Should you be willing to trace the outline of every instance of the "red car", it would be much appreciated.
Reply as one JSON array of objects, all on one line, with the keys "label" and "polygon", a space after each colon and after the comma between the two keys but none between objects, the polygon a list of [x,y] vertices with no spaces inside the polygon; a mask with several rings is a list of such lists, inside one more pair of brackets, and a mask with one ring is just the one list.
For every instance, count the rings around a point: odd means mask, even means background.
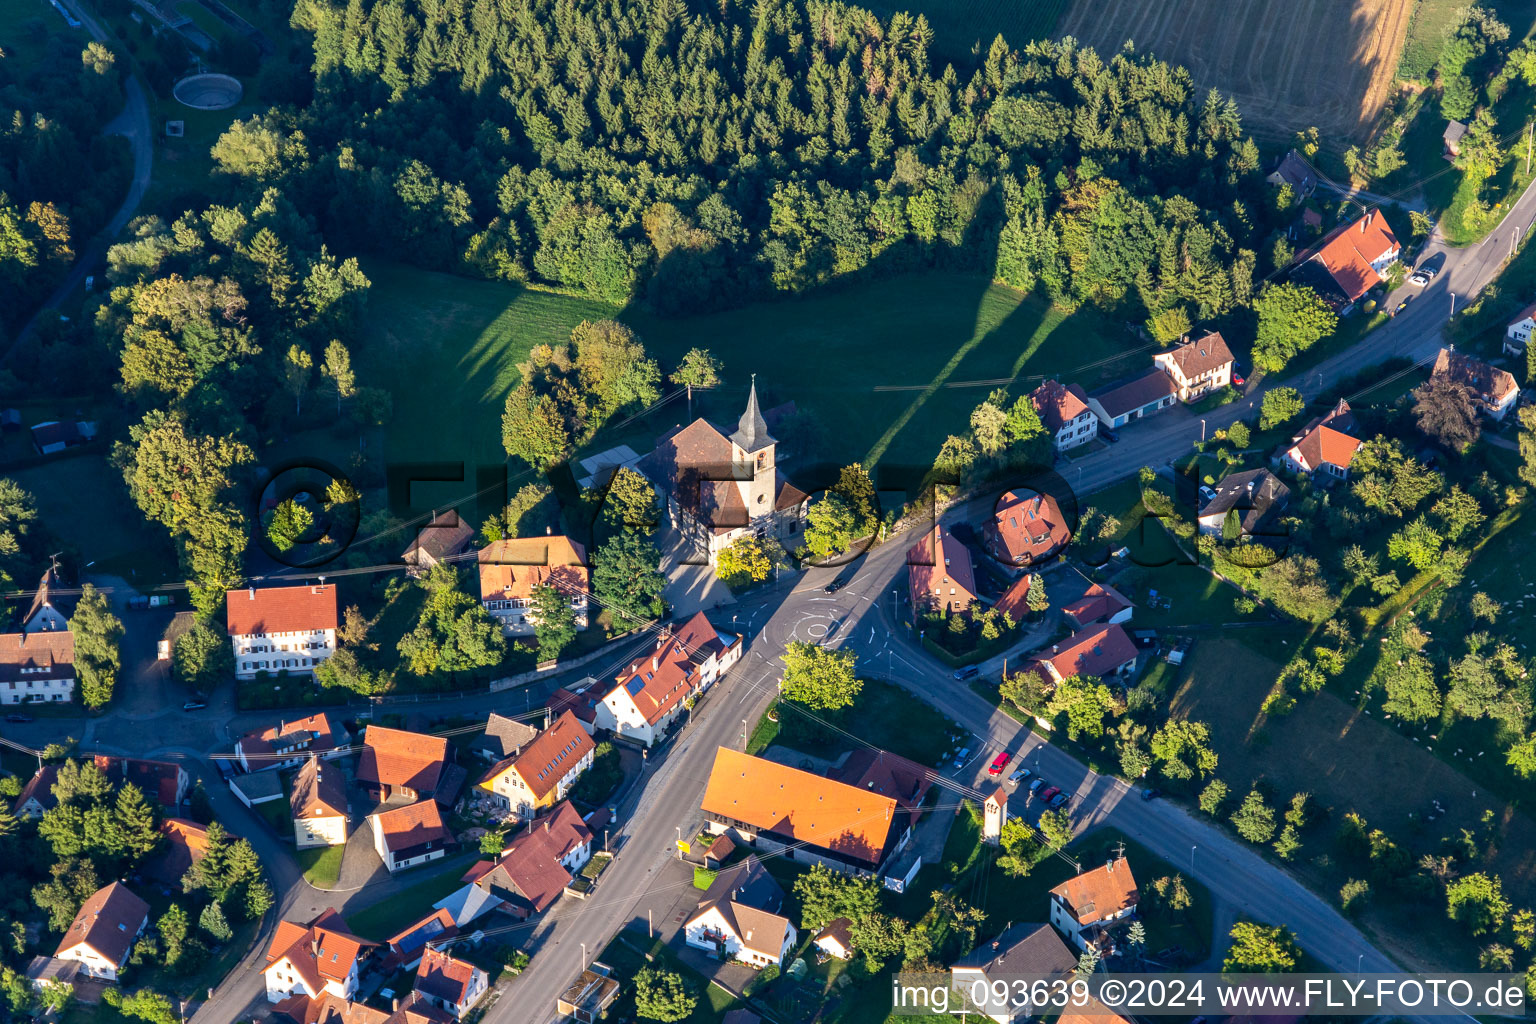
[{"label": "red car", "polygon": [[1036,796],[1040,801],[1048,802],[1060,792],[1060,788],[1052,786],[1038,792]]},{"label": "red car", "polygon": [[1011,754],[1005,750],[997,756],[990,765],[988,769],[989,775],[994,776],[1000,775],[1011,759]]}]

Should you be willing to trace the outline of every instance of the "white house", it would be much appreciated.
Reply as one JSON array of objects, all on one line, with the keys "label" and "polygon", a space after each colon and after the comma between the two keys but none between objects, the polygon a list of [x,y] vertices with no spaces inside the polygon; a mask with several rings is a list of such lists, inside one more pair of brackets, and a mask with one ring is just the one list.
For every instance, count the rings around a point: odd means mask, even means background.
[{"label": "white house", "polygon": [[416,803],[378,812],[370,816],[376,851],[387,870],[392,873],[445,857],[452,835],[445,825],[437,801],[427,798]]},{"label": "white house", "polygon": [[1536,328],[1536,302],[1519,311],[1507,325],[1503,349],[1505,353],[1517,356],[1523,355],[1532,333]]},{"label": "white house", "polygon": [[291,587],[251,587],[227,592],[227,629],[234,650],[236,679],[253,680],[260,673],[310,674],[318,664],[335,652],[338,608],[335,584]]},{"label": "white house", "polygon": [[1159,367],[1154,367],[1138,376],[1107,385],[1087,395],[1087,404],[1105,427],[1117,428],[1172,406],[1178,398],[1178,386],[1170,376]]},{"label": "white house", "polygon": [[295,776],[290,802],[291,812],[297,848],[305,848],[346,844],[348,836],[348,807],[346,783],[342,770],[338,766],[324,764],[319,757],[312,756]]},{"label": "white house", "polygon": [[746,859],[720,872],[684,926],[685,940],[688,945],[705,950],[721,960],[737,960],[755,967],[780,966],[796,942],[797,932],[791,922],[780,913],[784,900],[784,892],[755,856],[749,855]]},{"label": "white house", "polygon": [[359,962],[367,949],[375,945],[350,933],[345,922],[334,909],[327,909],[307,926],[285,921],[278,923],[266,955],[266,965],[263,970],[268,1002],[277,1003],[293,995],[303,995],[313,999],[327,993],[350,1001],[358,990]]},{"label": "white house", "polygon": [[1351,461],[1363,442],[1352,435],[1357,427],[1352,411],[1347,402],[1341,399],[1332,410],[1311,422],[1291,439],[1291,445],[1280,453],[1280,463],[1288,469],[1299,474],[1319,473],[1339,479],[1347,479]]},{"label": "white house", "polygon": [[1139,897],[1139,891],[1127,859],[1120,857],[1066,881],[1050,890],[1050,922],[1081,951],[1092,947],[1106,954],[1114,950],[1113,926],[1135,915]]},{"label": "white house", "polygon": [[80,971],[96,979],[115,982],[148,922],[149,905],[119,882],[113,882],[95,893],[84,903],[66,931],[55,954],[58,959],[79,962]]},{"label": "white house", "polygon": [[1046,380],[1029,397],[1045,428],[1051,434],[1056,452],[1062,452],[1092,440],[1097,434],[1097,419],[1088,404],[1087,396],[1078,384],[1064,385],[1056,380]]},{"label": "white house", "polygon": [[[986,1001],[976,1000],[976,1011],[999,1024],[1011,1024],[1028,1020],[1040,1012],[1028,1000],[1029,991],[1017,992],[1006,981],[1020,975],[1069,981],[1078,963],[1078,958],[1047,923],[1023,923],[1012,925],[990,942],[984,942],[951,966],[952,986],[969,999],[985,995]],[[1005,982],[995,993],[992,983]]]},{"label": "white house", "polygon": [[9,633],[0,635],[0,704],[9,705],[36,703],[63,703],[73,700],[76,678],[74,666],[74,639],[71,631],[59,632]]},{"label": "white house", "polygon": [[617,684],[596,706],[596,727],[650,746],[659,740],[684,711],[688,697],[708,689],[724,672],[739,660],[743,647],[741,636],[715,630],[701,611],[684,624],[663,631],[651,656],[632,662],[617,678]]},{"label": "white house", "polygon": [[850,960],[855,952],[851,936],[851,921],[845,917],[840,917],[827,924],[812,940],[817,949],[828,956],[843,960]]},{"label": "white house", "polygon": [[1450,348],[1441,348],[1432,369],[1432,378],[1446,378],[1466,386],[1472,391],[1478,408],[1495,421],[1501,421],[1515,405],[1519,396],[1519,386],[1514,376],[1507,371]]},{"label": "white house", "polygon": [[457,959],[428,945],[423,951],[413,990],[433,1005],[449,1013],[456,1019],[462,1019],[489,990],[489,981],[487,973],[469,962]]},{"label": "white house", "polygon": [[564,799],[579,777],[594,763],[595,744],[572,712],[567,711],[517,753],[494,764],[477,782],[478,787],[492,793],[516,821],[524,820]]},{"label": "white house", "polygon": [[1154,364],[1163,370],[1175,384],[1180,402],[1193,402],[1212,392],[1230,385],[1234,359],[1220,332],[1210,332],[1204,336],[1154,356]]},{"label": "white house", "polygon": [[66,587],[55,565],[51,565],[42,576],[29,607],[22,621],[22,630],[27,633],[67,631],[77,600],[73,595],[60,593]]},{"label": "white house", "polygon": [[327,759],[342,756],[337,741],[337,732],[326,713],[322,712],[298,719],[283,719],[273,726],[246,734],[236,744],[236,759],[245,772],[290,768],[308,761],[313,754]]},{"label": "white house", "polygon": [[577,630],[588,628],[588,601],[589,575],[584,547],[564,535],[498,540],[480,551],[477,557],[481,601],[484,608],[501,625],[504,635],[528,635],[535,631],[538,617],[532,610],[536,590],[547,586],[564,596],[575,617]]}]

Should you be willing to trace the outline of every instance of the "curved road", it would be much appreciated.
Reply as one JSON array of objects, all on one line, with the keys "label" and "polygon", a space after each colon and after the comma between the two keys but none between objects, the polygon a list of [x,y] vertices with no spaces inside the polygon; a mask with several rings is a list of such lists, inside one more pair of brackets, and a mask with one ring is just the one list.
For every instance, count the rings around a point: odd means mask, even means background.
[{"label": "curved road", "polygon": [[[27,341],[45,312],[61,308],[70,294],[82,285],[90,269],[103,261],[107,249],[135,213],[151,182],[154,138],[147,96],[137,76],[130,74],[125,84],[126,103],[122,112],[103,128],[103,134],[123,136],[129,140],[133,155],[133,173],[127,194],[113,217],[97,236],[83,249],[66,277],[18,333],[16,339],[0,357],[1,365]],[[111,37],[94,18],[71,0],[60,0],[81,22],[95,41],[110,45]]]}]

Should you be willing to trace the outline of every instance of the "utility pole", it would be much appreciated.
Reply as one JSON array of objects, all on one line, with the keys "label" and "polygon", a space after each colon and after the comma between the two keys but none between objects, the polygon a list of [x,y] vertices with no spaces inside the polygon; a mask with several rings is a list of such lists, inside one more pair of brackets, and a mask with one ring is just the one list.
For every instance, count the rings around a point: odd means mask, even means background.
[{"label": "utility pole", "polygon": [[1531,171],[1532,149],[1532,136],[1533,128],[1536,128],[1536,122],[1528,122],[1527,143],[1526,170],[1526,175],[1529,176]]}]

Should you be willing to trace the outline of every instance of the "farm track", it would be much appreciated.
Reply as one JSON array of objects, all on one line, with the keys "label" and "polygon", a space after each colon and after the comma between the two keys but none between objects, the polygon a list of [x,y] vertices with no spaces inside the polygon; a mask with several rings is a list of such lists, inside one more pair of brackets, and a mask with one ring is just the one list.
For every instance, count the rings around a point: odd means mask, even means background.
[{"label": "farm track", "polygon": [[1285,5],[1255,0],[1075,0],[1059,23],[1057,36],[1071,36],[1107,55],[1117,52],[1130,40],[1137,50],[1188,67],[1200,89],[1214,87],[1234,97],[1254,134],[1280,139],[1307,125],[1316,125],[1325,139],[1360,141],[1367,136],[1392,87],[1398,56],[1406,36],[1413,0],[1365,0],[1346,4],[1333,0],[1299,0]]}]

